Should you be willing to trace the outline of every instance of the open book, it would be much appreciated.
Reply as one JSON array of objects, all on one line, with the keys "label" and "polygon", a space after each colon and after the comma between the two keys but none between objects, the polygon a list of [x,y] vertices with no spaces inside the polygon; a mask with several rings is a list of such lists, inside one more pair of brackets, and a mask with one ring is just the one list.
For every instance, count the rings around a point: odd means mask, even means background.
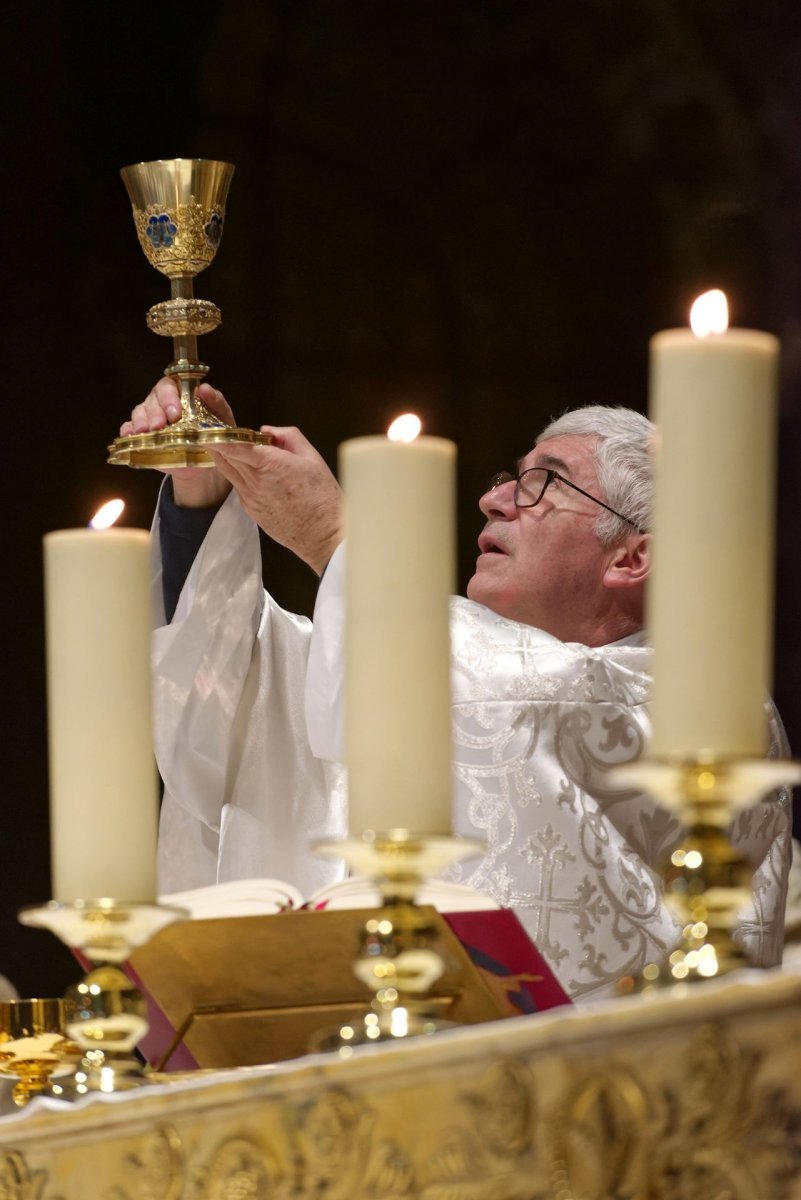
[{"label": "open book", "polygon": [[[159,903],[185,908],[193,919],[205,919],[272,914],[289,911],[306,910],[313,911],[373,908],[381,904],[378,890],[371,879],[359,876],[350,876],[345,879],[328,885],[307,899],[291,884],[280,880],[258,878],[225,882],[187,891],[162,895]],[[496,910],[500,907],[492,898],[466,886],[435,879],[424,881],[417,899],[418,904],[431,906],[443,913]]]}]

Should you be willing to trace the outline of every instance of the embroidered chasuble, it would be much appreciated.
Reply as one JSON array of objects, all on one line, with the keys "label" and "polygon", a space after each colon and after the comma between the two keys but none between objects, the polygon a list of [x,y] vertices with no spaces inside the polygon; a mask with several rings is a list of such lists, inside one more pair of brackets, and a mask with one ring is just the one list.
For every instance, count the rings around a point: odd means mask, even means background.
[{"label": "embroidered chasuble", "polygon": [[[562,642],[539,630],[508,620],[464,598],[452,600],[454,831],[483,839],[486,852],[451,869],[450,875],[513,909],[573,1000],[610,994],[617,979],[672,950],[678,931],[661,901],[656,865],[682,835],[677,819],[645,795],[611,786],[606,769],[641,756],[649,734],[647,699],[650,653],[640,636],[597,649]],[[347,830],[346,784],[342,758],[343,632],[343,546],[336,552],[321,582],[313,624],[281,609],[262,587],[258,531],[232,494],[219,511],[189,573],[171,624],[163,625],[157,521],[154,540],[154,666],[156,753],[165,788],[159,843],[160,891],[173,892],[238,878],[267,877],[288,880],[307,895],[343,876],[344,867],[318,858],[308,849],[309,838],[344,836]],[[767,966],[780,962],[789,849],[790,795],[781,791],[739,815],[732,836],[754,861],[753,908],[742,916],[741,934],[754,961]],[[778,721],[769,712],[773,755],[786,754]]]}]

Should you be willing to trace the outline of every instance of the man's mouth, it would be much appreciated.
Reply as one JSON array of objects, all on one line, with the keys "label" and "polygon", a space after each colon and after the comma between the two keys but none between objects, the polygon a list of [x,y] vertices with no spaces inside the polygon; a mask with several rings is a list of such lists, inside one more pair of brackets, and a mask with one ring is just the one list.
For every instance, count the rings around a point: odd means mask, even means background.
[{"label": "man's mouth", "polygon": [[490,555],[494,554],[501,555],[506,555],[508,552],[492,535],[485,532],[480,535],[478,541],[479,549],[482,555]]}]

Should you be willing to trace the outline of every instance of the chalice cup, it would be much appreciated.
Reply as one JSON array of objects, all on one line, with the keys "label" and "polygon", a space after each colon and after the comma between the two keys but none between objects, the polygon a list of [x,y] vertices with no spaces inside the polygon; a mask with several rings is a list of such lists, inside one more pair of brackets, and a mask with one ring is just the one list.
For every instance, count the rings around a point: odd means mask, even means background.
[{"label": "chalice cup", "polygon": [[220,310],[214,303],[194,297],[193,279],[213,261],[222,237],[227,196],[234,168],[225,162],[195,159],[169,159],[131,165],[120,171],[131,201],[139,242],[150,264],[170,279],[171,298],[154,305],[147,313],[147,326],[159,335],[172,337],[174,358],[164,371],[179,387],[181,418],[161,431],[118,437],[109,447],[109,463],[141,468],[213,467],[213,462],[205,447],[229,444],[270,444],[269,436],[248,429],[228,427],[208,410],[196,396],[196,390],[210,368],[198,358],[197,337],[214,330],[221,322]]},{"label": "chalice cup", "polygon": [[0,1075],[17,1079],[12,1093],[15,1104],[22,1107],[35,1095],[48,1088],[53,1074],[67,1070],[79,1055],[78,1048],[67,1039],[65,1031],[65,1014],[63,1000],[56,998],[35,998],[0,1002]]}]

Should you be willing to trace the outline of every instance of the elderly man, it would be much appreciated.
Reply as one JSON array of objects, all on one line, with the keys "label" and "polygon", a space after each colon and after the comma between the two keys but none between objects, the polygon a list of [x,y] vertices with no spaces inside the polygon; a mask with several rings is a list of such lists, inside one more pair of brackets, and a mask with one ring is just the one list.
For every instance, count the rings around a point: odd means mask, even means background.
[{"label": "elderly man", "polygon": [[[661,901],[655,865],[680,834],[675,821],[646,796],[611,786],[606,769],[639,756],[646,742],[649,653],[642,634],[644,587],[648,575],[651,423],[630,410],[587,407],[552,422],[511,475],[495,476],[479,504],[486,520],[467,598],[452,601],[454,773],[454,827],[462,834],[482,837],[487,851],[453,875],[514,909],[572,998],[605,995],[620,977],[669,952],[677,931]],[[331,878],[331,869],[308,852],[308,837],[341,835],[346,829],[346,801],[341,768],[342,515],[339,487],[320,457],[297,430],[262,427],[275,439],[269,448],[232,447],[214,452],[217,471],[177,471],[158,514],[169,607],[181,590],[171,622],[157,630],[155,644],[158,757],[165,783],[160,850],[164,890],[253,875],[283,876],[308,892]],[[788,852],[789,798],[781,795],[742,815],[734,835],[755,862],[754,909],[743,925],[751,957],[765,965],[779,961]],[[323,575],[313,625],[280,609],[261,588],[257,524]],[[178,416],[174,386],[165,379],[133,414],[122,434],[159,428]],[[221,394],[204,386],[203,399],[226,420],[232,416]]]}]

